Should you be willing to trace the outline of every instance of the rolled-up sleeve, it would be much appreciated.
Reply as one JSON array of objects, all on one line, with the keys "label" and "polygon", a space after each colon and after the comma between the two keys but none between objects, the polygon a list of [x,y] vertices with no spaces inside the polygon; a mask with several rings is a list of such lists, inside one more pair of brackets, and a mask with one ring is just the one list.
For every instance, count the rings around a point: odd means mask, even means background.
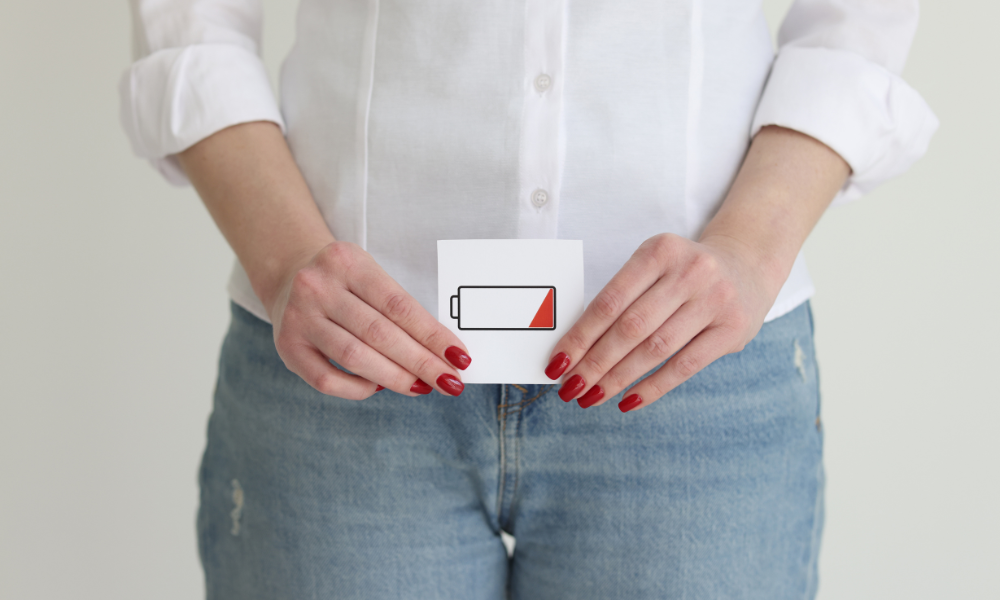
[{"label": "rolled-up sleeve", "polygon": [[919,9],[917,0],[795,0],[779,32],[779,49],[753,120],[751,136],[767,125],[777,125],[799,131],[820,140],[839,154],[851,166],[852,174],[833,203],[839,204],[858,198],[883,182],[905,171],[926,152],[930,140],[938,126],[938,120],[923,98],[900,77],[917,25]]},{"label": "rolled-up sleeve", "polygon": [[134,62],[124,73],[119,83],[121,120],[136,155],[148,159],[167,180],[176,185],[185,185],[189,182],[174,155],[221,129],[240,123],[255,121],[273,121],[284,130],[284,123],[259,52],[261,25],[261,8],[258,0],[132,0]]}]

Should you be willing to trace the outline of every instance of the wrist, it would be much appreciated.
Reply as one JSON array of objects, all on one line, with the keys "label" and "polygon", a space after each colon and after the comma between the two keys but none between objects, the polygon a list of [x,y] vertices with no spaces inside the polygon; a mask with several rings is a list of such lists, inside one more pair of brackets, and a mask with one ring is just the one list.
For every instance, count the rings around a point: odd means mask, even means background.
[{"label": "wrist", "polygon": [[325,247],[336,240],[331,236],[320,236],[306,240],[298,240],[292,245],[276,249],[251,262],[245,263],[241,260],[255,293],[261,301],[272,321],[275,317],[273,311],[284,289],[297,272],[308,264]]},{"label": "wrist", "polygon": [[774,299],[787,279],[798,252],[797,248],[780,247],[761,240],[748,239],[745,235],[733,232],[715,231],[706,231],[699,240],[700,243],[721,252],[732,260],[737,261],[745,272],[752,273],[757,281],[762,285],[764,291]]}]

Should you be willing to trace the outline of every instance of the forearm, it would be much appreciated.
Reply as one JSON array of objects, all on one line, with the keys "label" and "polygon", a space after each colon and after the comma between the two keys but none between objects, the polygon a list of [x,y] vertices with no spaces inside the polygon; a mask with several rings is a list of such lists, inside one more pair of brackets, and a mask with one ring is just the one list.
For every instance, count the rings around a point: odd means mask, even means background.
[{"label": "forearm", "polygon": [[[697,243],[674,234],[660,234],[647,239],[600,292],[554,348],[546,374],[552,379],[567,377],[558,394],[565,402],[578,397],[581,408],[593,406],[633,385],[618,407],[628,412],[655,401],[725,354],[741,351],[757,335],[785,280],[803,242],[851,171],[839,155],[815,139],[787,129],[766,126],[756,135],[729,194]],[[632,385],[640,377],[656,367],[655,373]]]},{"label": "forearm", "polygon": [[247,272],[254,290],[269,312],[284,277],[310,260],[319,250],[334,240],[322,216],[278,126],[274,123],[261,121],[237,125],[221,130],[178,154],[179,161],[218,226]]},{"label": "forearm", "polygon": [[850,173],[850,166],[835,152],[814,138],[776,125],[762,128],[754,139],[736,179],[721,208],[707,226],[699,242],[733,246],[759,269],[767,289],[775,295],[786,280],[796,257],[807,237]]}]

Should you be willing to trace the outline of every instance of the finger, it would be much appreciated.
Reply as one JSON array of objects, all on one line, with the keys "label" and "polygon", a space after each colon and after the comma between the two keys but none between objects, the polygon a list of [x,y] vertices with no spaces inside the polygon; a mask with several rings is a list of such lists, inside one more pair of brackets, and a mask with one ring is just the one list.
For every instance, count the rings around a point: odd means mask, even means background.
[{"label": "finger", "polygon": [[[622,314],[584,355],[566,376],[567,382],[577,375],[588,385],[592,382],[597,384],[613,368],[638,346],[648,339],[675,313],[687,299],[674,281],[674,277],[668,275],[663,277],[626,309]],[[598,401],[589,390],[586,394],[590,403],[594,405]],[[610,396],[619,391],[611,392],[605,388],[606,395]],[[693,309],[689,307],[687,311],[689,318]],[[654,366],[669,356],[665,355]],[[694,331],[684,342],[698,332]],[[564,396],[564,400],[572,399]]]},{"label": "finger", "polygon": [[632,256],[621,269],[595,297],[586,308],[583,314],[557,344],[553,351],[546,374],[551,379],[556,380],[564,373],[566,368],[580,360],[631,304],[651,287],[662,274],[662,268],[658,262],[655,253],[648,251],[644,244]]},{"label": "finger", "polygon": [[295,355],[290,363],[289,368],[307,383],[318,391],[324,394],[352,400],[361,400],[370,396],[375,392],[376,384],[361,377],[343,372],[332,365],[324,355],[316,348],[303,346]]},{"label": "finger", "polygon": [[349,371],[369,381],[375,382],[400,393],[413,396],[418,394],[415,390],[411,390],[418,378],[382,355],[334,322],[325,319],[317,321],[308,331],[305,338],[311,343],[324,355]]},{"label": "finger", "polygon": [[630,352],[596,383],[579,401],[579,405],[585,408],[602,404],[604,399],[613,397],[682,348],[712,323],[711,311],[703,303],[691,301],[684,304],[668,319]]},{"label": "finger", "polygon": [[338,299],[336,315],[331,314],[327,315],[356,338],[375,351],[418,378],[435,386],[443,393],[450,395],[459,395],[464,387],[460,380],[458,372],[427,348],[415,340],[402,329],[379,312],[354,295],[348,294]]},{"label": "finger", "polygon": [[693,339],[654,374],[635,385],[619,405],[620,409],[625,412],[649,405],[690,378],[715,360],[728,353],[728,348],[732,346],[730,336],[724,328],[714,327],[705,330]]},{"label": "finger", "polygon": [[359,298],[382,314],[398,326],[412,338],[439,357],[460,369],[466,369],[472,361],[466,347],[456,335],[438,321],[378,265],[373,262],[374,268],[348,281],[348,289]]}]

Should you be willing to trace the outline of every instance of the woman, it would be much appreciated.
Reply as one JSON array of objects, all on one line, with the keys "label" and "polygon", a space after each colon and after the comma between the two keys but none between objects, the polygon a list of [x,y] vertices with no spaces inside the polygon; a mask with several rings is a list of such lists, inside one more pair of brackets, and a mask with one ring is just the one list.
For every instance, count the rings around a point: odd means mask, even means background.
[{"label": "woman", "polygon": [[[848,201],[909,167],[923,152],[938,123],[920,96],[899,77],[917,22],[916,1],[796,0],[783,25],[775,60],[760,5],[746,0],[453,2],[427,3],[381,0],[302,0],[295,46],[282,67],[280,111],[259,58],[260,8],[255,0],[135,0],[136,61],[122,79],[123,122],[136,151],[176,184],[193,183],[238,258],[229,284],[233,318],[224,346],[200,482],[199,542],[209,598],[813,598],[823,505],[822,435],[808,298],[813,290],[799,249],[830,201]],[[563,238],[584,240],[587,310],[553,351],[547,370],[553,385],[462,385],[460,372],[476,358],[429,312],[435,304],[435,240],[462,238]],[[508,559],[499,532],[515,535],[517,548]],[[621,411],[598,408],[612,400]]]}]

